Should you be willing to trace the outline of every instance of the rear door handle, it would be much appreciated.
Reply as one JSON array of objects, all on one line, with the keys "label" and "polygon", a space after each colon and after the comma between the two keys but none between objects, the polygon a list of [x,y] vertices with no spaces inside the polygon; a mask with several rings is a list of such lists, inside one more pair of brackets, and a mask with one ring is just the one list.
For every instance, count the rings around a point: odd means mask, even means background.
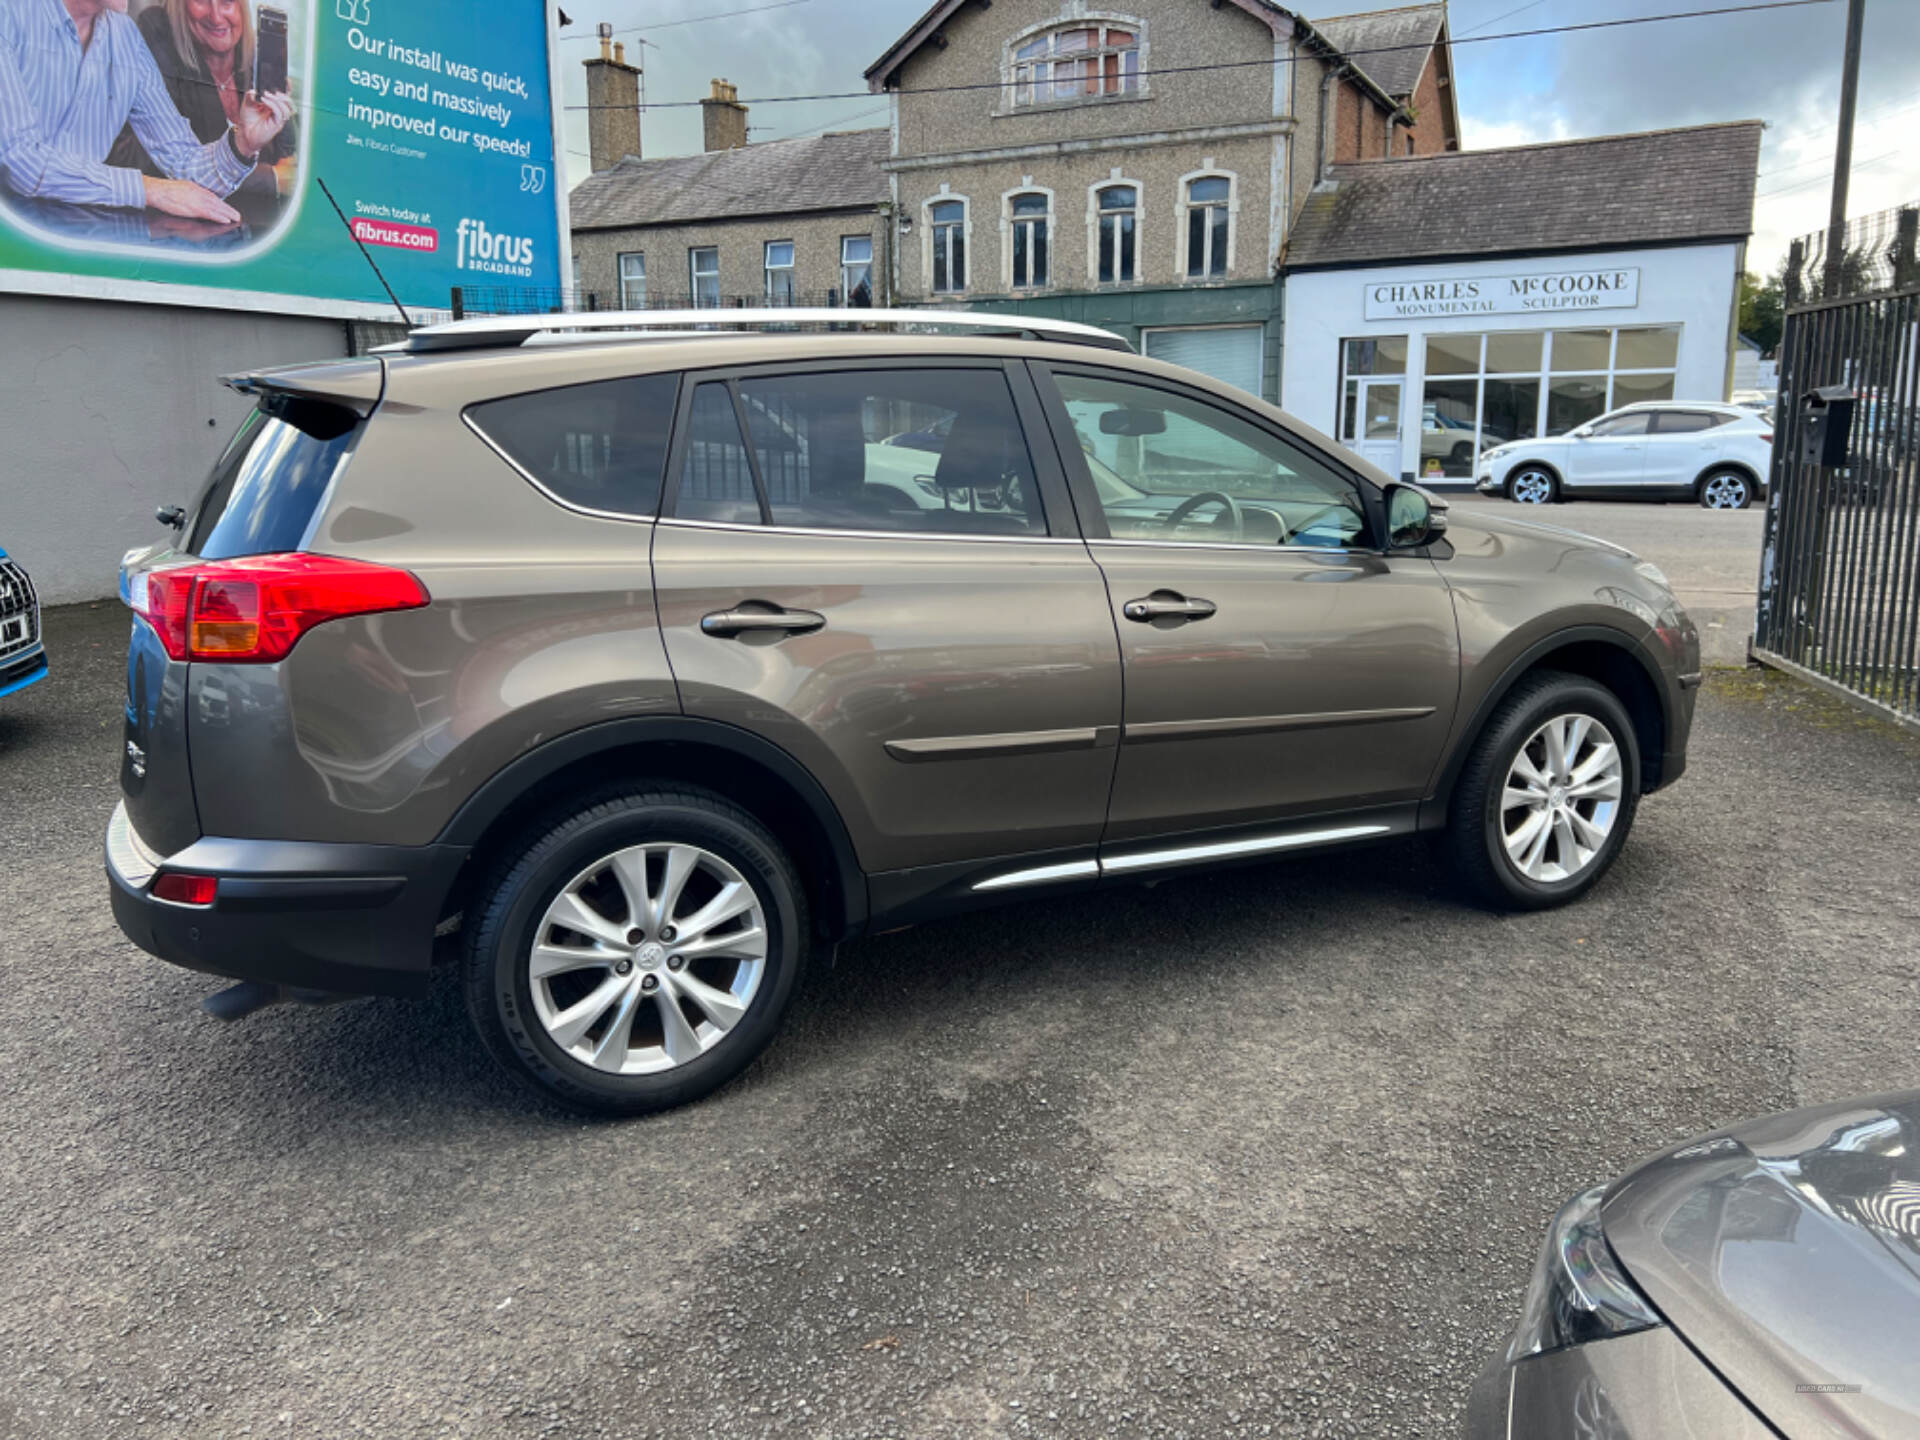
[{"label": "rear door handle", "polygon": [[800,634],[823,628],[826,623],[825,617],[815,612],[800,610],[736,609],[708,613],[701,619],[701,629],[705,634],[719,638],[731,638],[750,632],[782,632],[790,634]]},{"label": "rear door handle", "polygon": [[1143,623],[1150,623],[1158,619],[1202,620],[1215,614],[1218,608],[1213,602],[1199,597],[1188,598],[1171,591],[1162,590],[1147,597],[1130,600],[1123,605],[1123,614],[1128,620]]}]

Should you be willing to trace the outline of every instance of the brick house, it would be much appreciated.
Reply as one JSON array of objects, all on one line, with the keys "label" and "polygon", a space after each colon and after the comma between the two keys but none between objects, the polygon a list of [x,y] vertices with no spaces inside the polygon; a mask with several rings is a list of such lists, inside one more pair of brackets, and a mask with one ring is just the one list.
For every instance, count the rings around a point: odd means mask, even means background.
[{"label": "brick house", "polygon": [[1399,156],[1458,148],[1458,129],[1442,4],[1318,23],[1262,0],[940,0],[866,72],[870,88],[893,97],[889,152],[882,163],[896,235],[892,288],[900,304],[936,303],[1049,315],[1103,325],[1143,349],[1277,399],[1281,323],[1275,274],[1293,219],[1331,163],[1347,155]]}]

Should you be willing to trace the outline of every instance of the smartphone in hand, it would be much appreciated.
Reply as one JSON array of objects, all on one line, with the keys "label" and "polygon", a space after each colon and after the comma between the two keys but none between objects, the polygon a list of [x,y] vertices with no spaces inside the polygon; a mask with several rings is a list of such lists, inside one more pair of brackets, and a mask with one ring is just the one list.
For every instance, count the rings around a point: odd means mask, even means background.
[{"label": "smartphone in hand", "polygon": [[286,92],[288,88],[288,19],[285,9],[261,4],[257,11],[254,65],[251,89],[256,96]]}]

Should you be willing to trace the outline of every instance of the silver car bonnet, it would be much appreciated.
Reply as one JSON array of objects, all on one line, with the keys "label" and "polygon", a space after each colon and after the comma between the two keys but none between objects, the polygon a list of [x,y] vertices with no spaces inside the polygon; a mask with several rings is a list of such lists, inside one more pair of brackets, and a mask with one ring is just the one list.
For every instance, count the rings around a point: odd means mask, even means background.
[{"label": "silver car bonnet", "polygon": [[1602,1205],[1607,1240],[1634,1281],[1688,1342],[1759,1411],[1790,1436],[1920,1436],[1920,1090],[1772,1116],[1715,1133],[1648,1162],[1615,1184]]}]

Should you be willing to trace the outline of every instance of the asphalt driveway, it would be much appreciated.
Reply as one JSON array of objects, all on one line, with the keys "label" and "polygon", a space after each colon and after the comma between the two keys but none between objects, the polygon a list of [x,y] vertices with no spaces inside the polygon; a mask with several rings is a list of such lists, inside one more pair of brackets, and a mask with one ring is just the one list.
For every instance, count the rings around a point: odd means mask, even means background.
[{"label": "asphalt driveway", "polygon": [[1647,804],[1623,861],[1586,904],[1542,916],[1503,919],[1459,904],[1424,848],[1408,844],[995,912],[866,941],[812,976],[787,1033],[743,1081],[703,1105],[645,1122],[590,1125],[546,1111],[492,1072],[446,985],[431,1000],[274,1011],[225,1027],[195,1008],[212,983],[140,956],[113,928],[99,871],[100,835],[113,802],[126,620],[108,605],[49,613],[55,676],[0,709],[0,1252],[0,1433],[9,1436],[1218,1436],[1451,1435],[1471,1373],[1510,1328],[1545,1219],[1566,1195],[1677,1136],[1777,1107],[1920,1082],[1912,1019],[1920,993],[1920,745],[1785,681],[1719,673],[1704,690],[1688,779]]}]

